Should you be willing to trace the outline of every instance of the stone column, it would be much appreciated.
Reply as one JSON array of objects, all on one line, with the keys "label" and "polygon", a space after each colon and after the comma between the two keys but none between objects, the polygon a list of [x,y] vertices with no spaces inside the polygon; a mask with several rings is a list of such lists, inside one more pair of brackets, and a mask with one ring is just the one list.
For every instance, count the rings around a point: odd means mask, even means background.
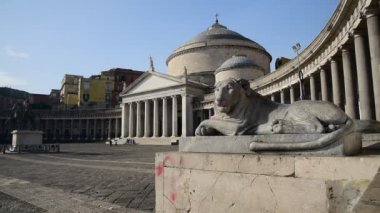
[{"label": "stone column", "polygon": [[178,135],[178,124],[177,126],[178,119],[177,110],[178,112],[177,101],[177,96],[173,95],[172,98],[172,137],[177,137]]},{"label": "stone column", "polygon": [[44,138],[47,139],[48,139],[48,130],[47,132],[48,128],[48,121],[46,118],[44,121],[44,126],[45,124],[44,129]]},{"label": "stone column", "polygon": [[73,139],[73,131],[74,127],[73,129],[73,123],[74,123],[73,119],[71,119],[70,124],[70,141],[74,140]]},{"label": "stone column", "polygon": [[57,128],[57,121],[55,118],[54,123],[54,125],[52,126],[54,126],[52,130],[53,130],[53,139],[54,141],[57,140],[57,130],[56,132]]},{"label": "stone column", "polygon": [[136,124],[136,137],[142,137],[142,130],[141,115],[141,102],[139,101],[137,101],[136,105],[137,109]]},{"label": "stone column", "polygon": [[149,100],[145,100],[145,120],[144,125],[145,123],[144,133],[144,137],[150,137],[151,133],[151,122],[150,105]]},{"label": "stone column", "polygon": [[78,121],[78,125],[79,133],[77,140],[81,140],[82,128],[82,121],[79,117]]},{"label": "stone column", "polygon": [[127,108],[127,104],[123,103],[121,105],[122,112],[121,121],[121,138],[123,138],[127,137],[127,131],[128,133],[127,129],[128,123],[127,112],[128,114]]},{"label": "stone column", "polygon": [[285,102],[285,97],[283,89],[281,90],[280,91],[280,98],[281,104],[284,104]]},{"label": "stone column", "polygon": [[119,118],[115,118],[115,138],[118,138],[119,134],[118,135],[119,131]]},{"label": "stone column", "polygon": [[294,103],[295,102],[295,98],[294,87],[293,85],[291,86],[290,87],[290,103]]},{"label": "stone column", "polygon": [[316,100],[316,90],[315,83],[315,79],[313,75],[311,75],[310,78],[310,94],[311,100]]},{"label": "stone column", "polygon": [[183,96],[182,94],[182,137],[191,136],[193,135],[193,116],[192,101],[192,97],[184,94]]},{"label": "stone column", "polygon": [[104,138],[104,119],[100,119],[101,127],[101,133],[100,140],[103,140]]},{"label": "stone column", "polygon": [[380,72],[379,68],[380,60],[380,29],[379,12],[379,8],[369,8],[366,12],[368,35],[369,46],[371,62],[371,65],[373,84],[374,97],[376,120],[380,122]]},{"label": "stone column", "polygon": [[370,120],[372,116],[371,117],[373,110],[371,107],[369,80],[369,71],[368,69],[369,65],[366,59],[366,52],[365,39],[362,35],[358,34],[355,34],[354,37],[355,53],[357,73],[359,96],[360,119],[363,120]]},{"label": "stone column", "polygon": [[94,128],[93,126],[94,131],[93,140],[96,140],[97,128],[97,124],[96,126],[97,122],[97,120],[95,117],[94,122]]},{"label": "stone column", "polygon": [[208,114],[209,120],[212,116],[212,109],[208,109]]},{"label": "stone column", "polygon": [[330,61],[332,80],[333,98],[333,103],[337,106],[341,108],[342,108],[341,97],[340,85],[339,78],[339,73],[338,66],[337,62],[333,59],[330,60]]},{"label": "stone column", "polygon": [[275,101],[275,97],[274,94],[271,94],[271,101]]},{"label": "stone column", "polygon": [[111,138],[111,124],[112,120],[110,117],[108,120],[108,140],[112,139]]},{"label": "stone column", "polygon": [[153,100],[154,105],[153,108],[153,137],[158,137],[159,135],[159,113],[158,109],[159,105],[158,107],[159,102],[158,104],[158,100],[159,99],[155,98]]},{"label": "stone column", "polygon": [[90,139],[89,138],[90,131],[89,130],[89,119],[86,119],[86,140]]},{"label": "stone column", "polygon": [[322,67],[320,70],[320,78],[322,98],[323,101],[328,101],[328,97],[327,82],[326,73],[324,69]]},{"label": "stone column", "polygon": [[130,138],[134,137],[134,117],[133,102],[132,102],[130,103],[129,104],[129,136]]},{"label": "stone column", "polygon": [[353,74],[350,52],[346,49],[342,49],[342,56],[343,70],[344,80],[345,98],[346,102],[345,107],[345,113],[353,119],[356,119],[355,102],[354,86],[353,81],[352,72]]},{"label": "stone column", "polygon": [[168,111],[167,108],[167,97],[163,97],[162,100],[162,104],[163,102],[162,107],[162,137],[167,137],[168,135],[168,125],[167,116],[168,118],[167,111]]}]

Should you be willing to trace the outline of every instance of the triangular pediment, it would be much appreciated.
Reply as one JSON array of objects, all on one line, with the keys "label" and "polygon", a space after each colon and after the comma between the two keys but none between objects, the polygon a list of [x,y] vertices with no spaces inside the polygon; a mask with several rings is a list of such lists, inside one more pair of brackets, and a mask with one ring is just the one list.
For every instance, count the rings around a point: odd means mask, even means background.
[{"label": "triangular pediment", "polygon": [[122,93],[122,96],[141,93],[158,90],[170,87],[182,85],[184,84],[180,79],[160,73],[150,72],[146,72],[141,76]]}]

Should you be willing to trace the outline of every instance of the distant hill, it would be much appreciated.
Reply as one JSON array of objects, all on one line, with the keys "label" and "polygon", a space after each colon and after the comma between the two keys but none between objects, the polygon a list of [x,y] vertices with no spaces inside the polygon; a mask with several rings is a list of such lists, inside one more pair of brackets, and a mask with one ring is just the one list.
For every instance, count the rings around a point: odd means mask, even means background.
[{"label": "distant hill", "polygon": [[18,99],[27,99],[29,95],[29,93],[25,91],[14,89],[6,87],[0,87],[0,96],[10,97]]}]

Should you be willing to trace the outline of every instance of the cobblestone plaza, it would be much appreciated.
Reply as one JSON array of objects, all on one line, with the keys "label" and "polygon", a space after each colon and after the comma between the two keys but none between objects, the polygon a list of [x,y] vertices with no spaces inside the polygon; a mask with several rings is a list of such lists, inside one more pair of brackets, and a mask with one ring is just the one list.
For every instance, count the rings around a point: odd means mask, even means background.
[{"label": "cobblestone plaza", "polygon": [[61,144],[61,153],[50,154],[40,153],[4,154],[0,156],[0,212],[150,212],[154,210],[155,203],[154,180],[154,158],[156,152],[170,151],[177,150],[177,146],[138,146],[134,145],[118,146],[106,146],[102,143],[96,144]]}]

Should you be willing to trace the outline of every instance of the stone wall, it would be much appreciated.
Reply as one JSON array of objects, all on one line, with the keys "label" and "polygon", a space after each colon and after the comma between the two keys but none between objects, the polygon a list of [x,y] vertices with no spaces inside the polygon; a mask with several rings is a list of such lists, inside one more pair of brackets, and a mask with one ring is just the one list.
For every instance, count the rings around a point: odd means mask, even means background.
[{"label": "stone wall", "polygon": [[156,158],[156,212],[351,212],[377,173],[380,165],[380,156],[338,157],[305,157],[258,155],[228,154],[196,153],[169,152],[167,153],[157,153]]}]

